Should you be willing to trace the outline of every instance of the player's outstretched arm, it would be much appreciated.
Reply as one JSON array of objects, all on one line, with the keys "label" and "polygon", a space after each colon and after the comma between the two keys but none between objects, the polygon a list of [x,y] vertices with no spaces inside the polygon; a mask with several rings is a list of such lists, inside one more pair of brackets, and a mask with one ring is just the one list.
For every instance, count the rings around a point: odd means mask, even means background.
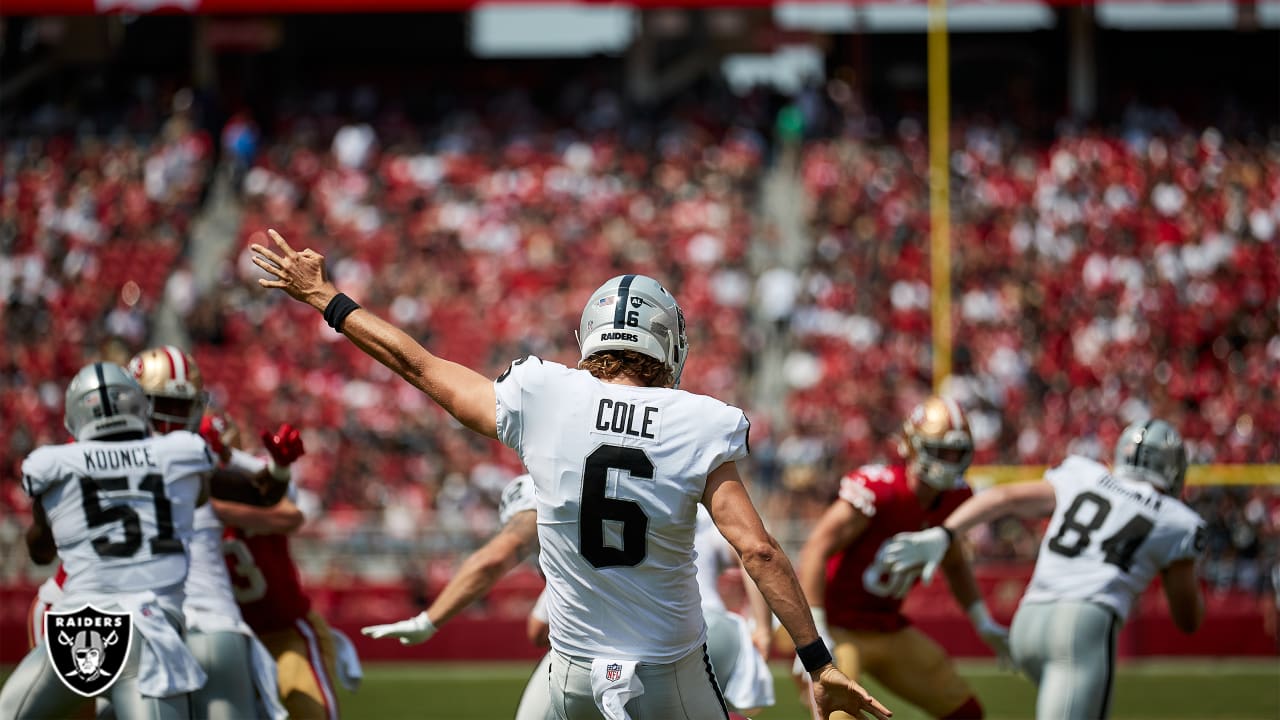
[{"label": "player's outstretched arm", "polygon": [[253,262],[275,278],[258,280],[261,287],[281,289],[295,299],[326,313],[326,318],[356,346],[425,393],[460,422],[480,434],[496,439],[496,394],[491,380],[460,364],[435,356],[402,330],[362,308],[350,309],[354,304],[329,281],[324,266],[324,257],[310,248],[296,252],[276,230],[267,230],[278,249],[278,253],[256,243],[251,245]]},{"label": "player's outstretched arm", "polygon": [[962,543],[953,543],[947,551],[941,563],[942,568],[952,594],[971,620],[972,625],[979,636],[996,654],[999,665],[1003,668],[1014,668],[1009,639],[1009,629],[993,620],[982,597],[970,563],[966,557]]},{"label": "player's outstretched arm", "polygon": [[829,651],[820,637],[799,582],[789,560],[776,541],[768,532],[750,500],[733,461],[721,465],[709,474],[702,499],[718,529],[738,553],[746,570],[758,587],[776,616],[793,639],[806,669],[812,678],[814,699],[824,719],[838,709],[859,717],[886,719],[892,714],[859,685],[845,676],[832,663]]},{"label": "player's outstretched arm", "polygon": [[1008,515],[1027,517],[1040,517],[1052,514],[1056,503],[1053,486],[1045,480],[999,486],[985,491],[971,497],[954,510],[941,525],[916,532],[898,533],[885,543],[880,552],[880,557],[889,573],[910,572],[923,567],[922,578],[925,583],[930,581],[955,537],[975,526]]},{"label": "player's outstretched arm", "polygon": [[301,528],[305,521],[305,516],[295,503],[285,497],[270,506],[260,506],[213,498],[210,501],[217,517],[225,525],[261,534],[290,534]]},{"label": "player's outstretched arm", "polygon": [[434,624],[439,626],[473,603],[491,590],[502,577],[538,547],[536,520],[536,510],[528,510],[517,513],[494,537],[464,560],[457,573],[452,577],[426,612]]},{"label": "player's outstretched arm", "polygon": [[56,543],[40,498],[35,498],[32,504],[33,521],[24,534],[29,556],[34,563],[41,565],[52,563],[57,557]]},{"label": "player's outstretched arm", "polygon": [[1040,480],[998,486],[979,493],[964,502],[949,515],[943,525],[955,533],[963,533],[974,526],[995,520],[1008,515],[1023,517],[1043,517],[1053,513],[1056,503],[1053,487],[1048,481]]},{"label": "player's outstretched arm", "polygon": [[841,500],[832,503],[823,514],[810,534],[801,550],[797,574],[802,588],[806,596],[819,631],[828,644],[832,644],[827,626],[825,608],[826,569],[829,559],[846,548],[860,537],[869,525],[869,518],[852,504]]},{"label": "player's outstretched arm", "polygon": [[424,642],[434,635],[441,625],[491,590],[500,578],[519,563],[521,559],[537,547],[536,512],[531,510],[517,513],[500,533],[467,558],[436,599],[427,610],[410,619],[389,624],[363,627],[361,631],[364,635],[375,638],[395,637],[406,645]]},{"label": "player's outstretched arm", "polygon": [[1194,633],[1199,628],[1204,616],[1204,603],[1196,573],[1194,559],[1189,558],[1174,562],[1162,571],[1162,585],[1169,607],[1171,616],[1179,630],[1188,634]]}]

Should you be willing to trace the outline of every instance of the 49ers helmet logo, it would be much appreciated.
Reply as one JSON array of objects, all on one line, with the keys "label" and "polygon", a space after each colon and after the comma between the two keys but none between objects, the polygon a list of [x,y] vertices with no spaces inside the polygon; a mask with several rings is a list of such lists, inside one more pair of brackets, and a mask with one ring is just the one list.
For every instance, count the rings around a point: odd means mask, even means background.
[{"label": "49ers helmet logo", "polygon": [[115,683],[129,655],[132,638],[132,624],[130,614],[105,612],[90,606],[86,606],[74,612],[61,613],[49,612],[45,615],[45,643],[51,664],[67,687],[81,696],[91,697],[101,694]]}]

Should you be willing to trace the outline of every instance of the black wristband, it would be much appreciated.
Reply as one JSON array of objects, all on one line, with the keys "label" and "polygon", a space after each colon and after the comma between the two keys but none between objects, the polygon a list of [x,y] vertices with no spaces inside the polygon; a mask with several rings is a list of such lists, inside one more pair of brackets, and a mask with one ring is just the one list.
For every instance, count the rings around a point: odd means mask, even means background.
[{"label": "black wristband", "polygon": [[944,525],[940,525],[941,529],[946,533],[948,540],[948,546],[954,543],[955,537],[955,532],[950,528]]},{"label": "black wristband", "polygon": [[829,650],[821,638],[795,650],[806,671],[812,673],[833,661]]},{"label": "black wristband", "polygon": [[342,332],[342,326],[345,320],[351,313],[360,308],[359,304],[343,293],[338,293],[329,302],[323,312],[323,316],[328,325],[338,332]]}]

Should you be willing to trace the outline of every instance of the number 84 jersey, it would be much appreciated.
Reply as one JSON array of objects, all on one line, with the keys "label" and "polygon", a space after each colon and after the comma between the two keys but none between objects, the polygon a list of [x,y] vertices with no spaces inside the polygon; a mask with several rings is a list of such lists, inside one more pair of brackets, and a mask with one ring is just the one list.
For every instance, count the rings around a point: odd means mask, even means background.
[{"label": "number 84 jersey", "polygon": [[709,473],[722,464],[746,457],[749,425],[742,411],[715,399],[670,388],[634,387],[602,382],[586,372],[532,357],[516,363],[496,381],[498,438],[518,452],[533,479],[542,567],[548,584],[548,619],[553,647],[570,656],[666,663],[682,658],[705,640],[693,552],[697,510]]},{"label": "number 84 jersey", "polygon": [[43,505],[67,577],[64,598],[180,587],[189,571],[186,544],[193,531],[193,515],[205,474],[212,469],[213,459],[203,439],[192,433],[179,431],[137,440],[80,442],[38,448],[22,462],[23,490]]},{"label": "number 84 jersey", "polygon": [[1197,557],[1205,541],[1204,524],[1200,517],[1183,503],[1140,480],[1113,476],[1105,465],[1080,456],[1069,456],[1058,466],[1046,472],[1044,478],[1055,488],[1056,506],[1040,548],[1033,576],[1022,603],[1045,603],[1063,600],[1088,600],[1112,609],[1122,621],[1126,619],[1136,598],[1159,572],[1176,561]]}]

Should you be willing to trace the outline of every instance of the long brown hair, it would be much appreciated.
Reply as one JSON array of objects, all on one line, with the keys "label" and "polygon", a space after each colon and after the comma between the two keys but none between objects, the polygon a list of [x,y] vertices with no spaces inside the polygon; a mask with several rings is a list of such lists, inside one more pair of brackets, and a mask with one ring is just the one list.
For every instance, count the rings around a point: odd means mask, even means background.
[{"label": "long brown hair", "polygon": [[625,375],[632,377],[644,386],[653,387],[670,387],[674,381],[673,373],[662,361],[639,352],[631,350],[607,350],[594,353],[581,361],[578,367],[587,371],[595,377],[607,381]]}]

